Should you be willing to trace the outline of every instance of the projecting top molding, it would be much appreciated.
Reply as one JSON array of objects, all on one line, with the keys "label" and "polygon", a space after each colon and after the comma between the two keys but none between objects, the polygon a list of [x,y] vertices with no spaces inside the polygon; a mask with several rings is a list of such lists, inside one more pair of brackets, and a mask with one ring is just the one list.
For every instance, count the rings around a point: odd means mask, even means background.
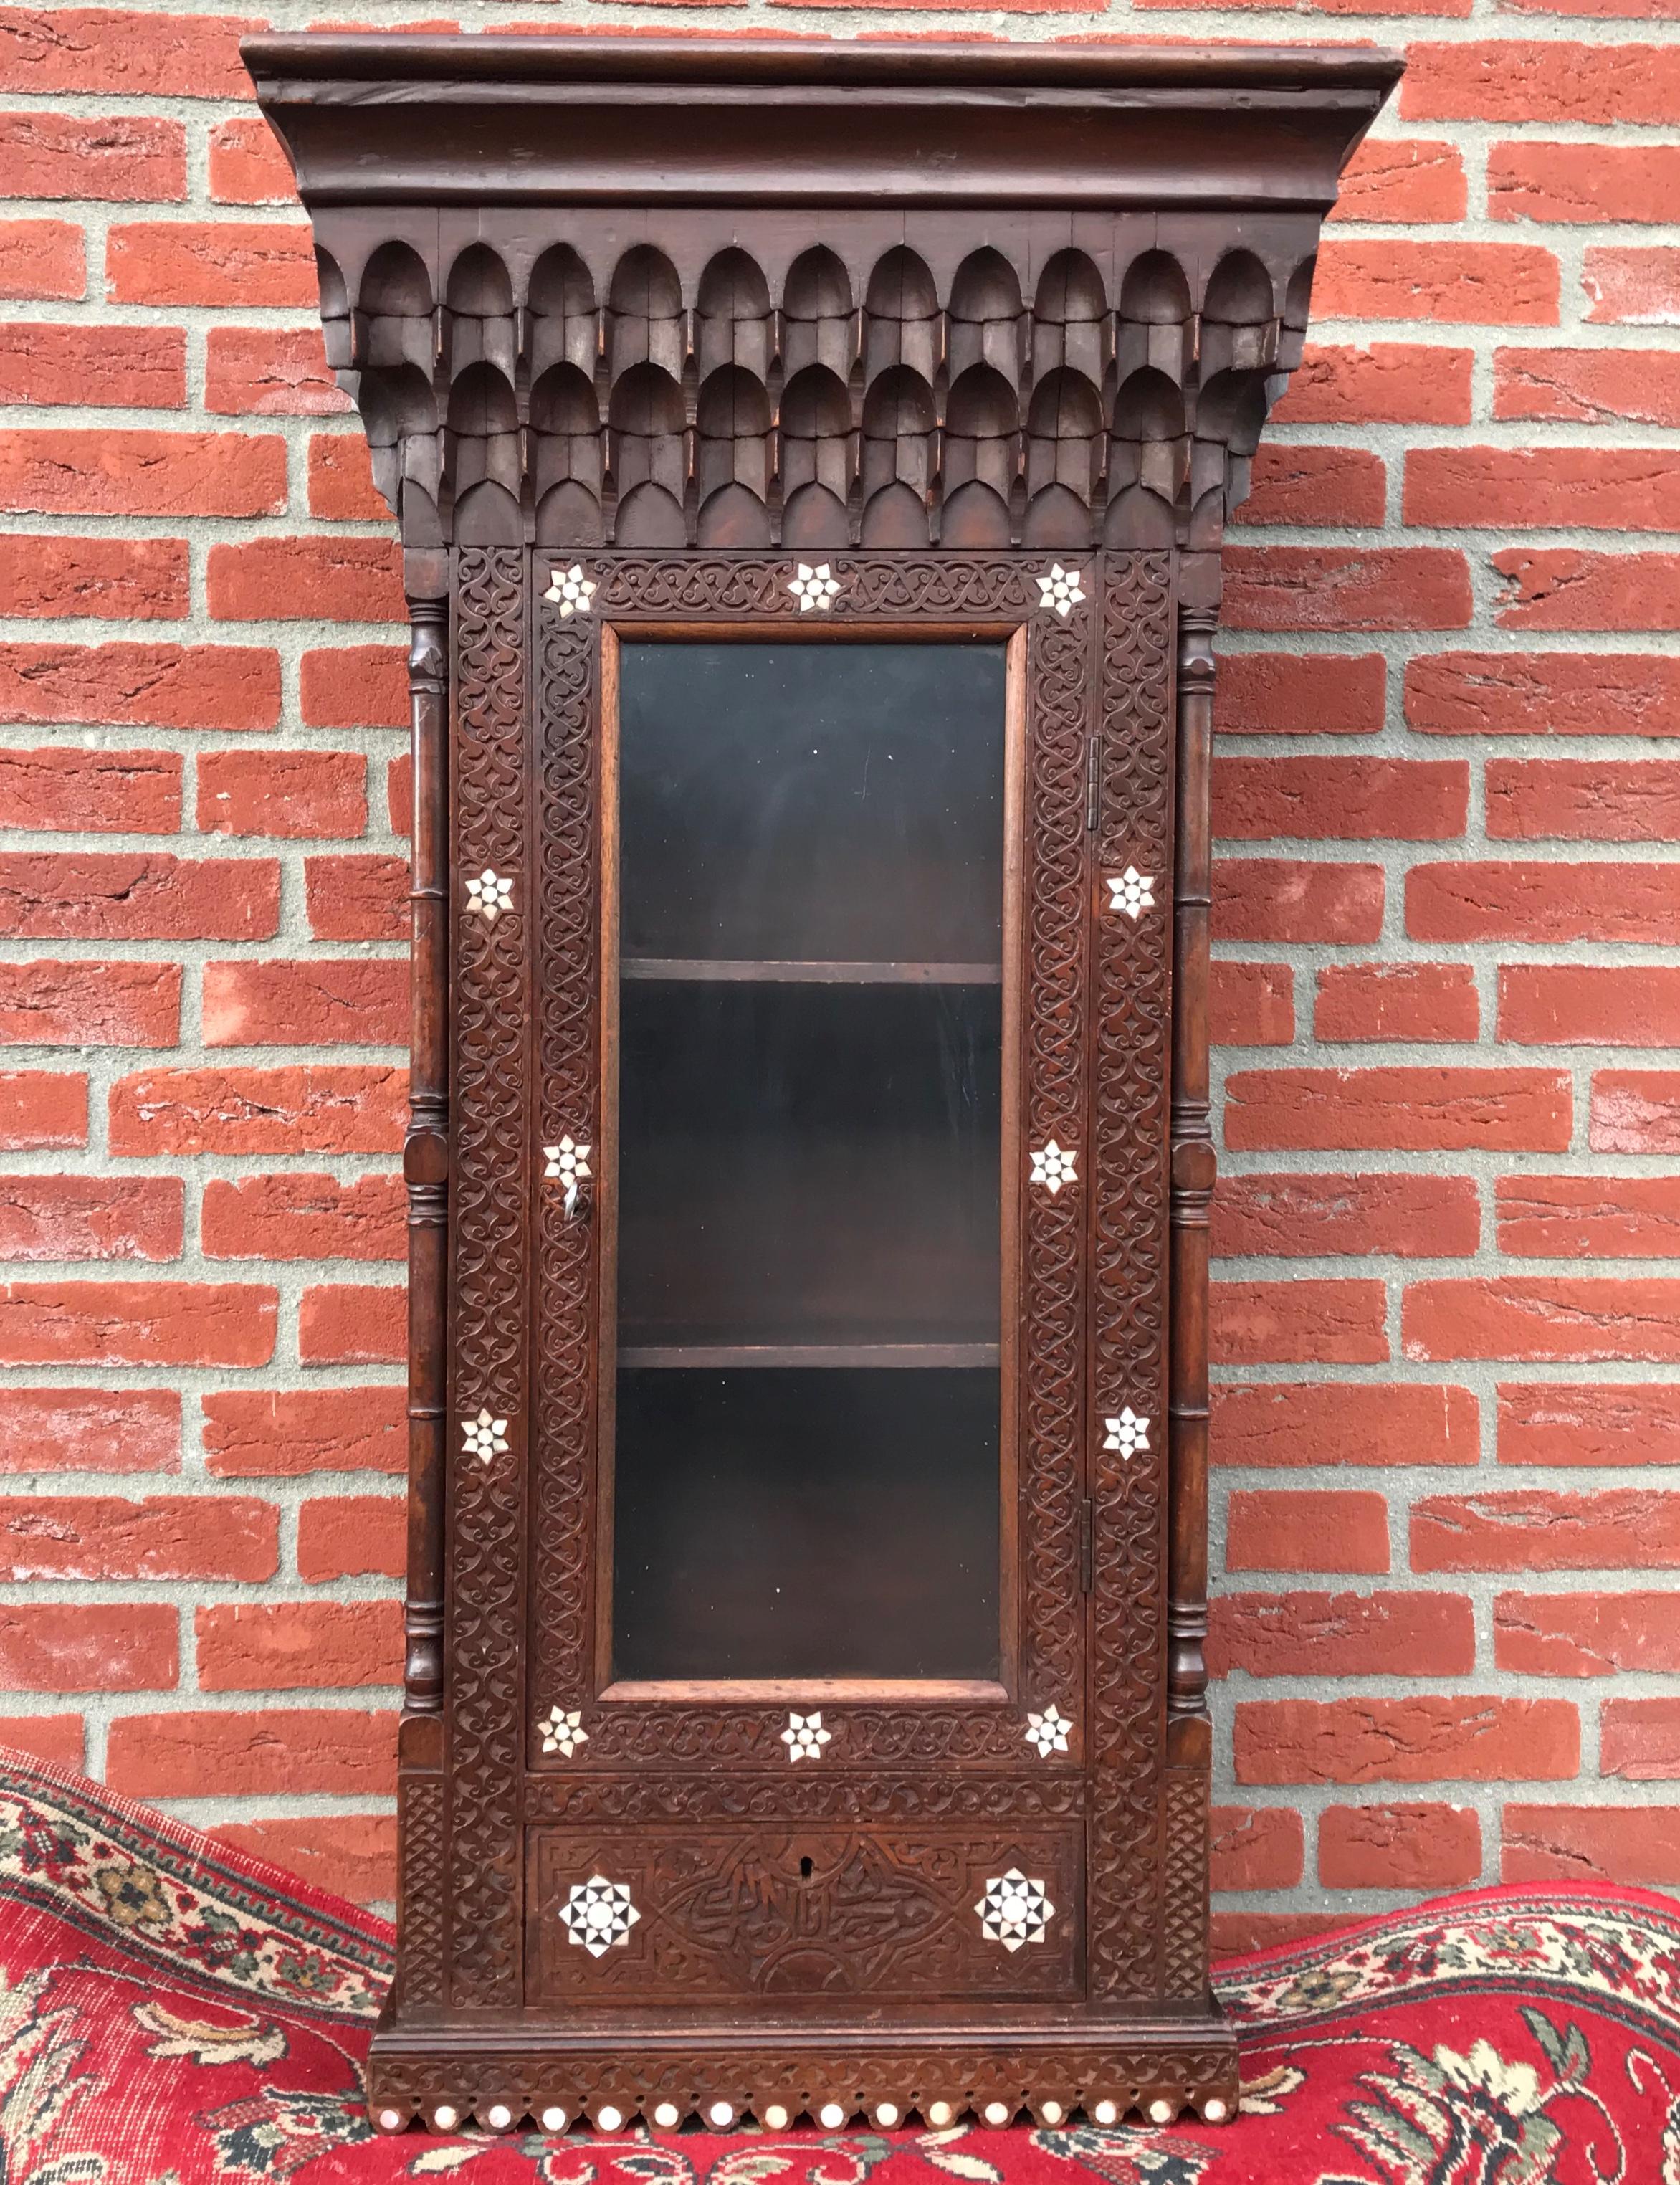
[{"label": "projecting top molding", "polygon": [[1399,56],[1378,48],[899,45],[363,35],[255,37],[242,48],[261,103],[291,155],[305,204],[625,204],[1035,207],[1329,209],[1341,169],[1403,70]]}]

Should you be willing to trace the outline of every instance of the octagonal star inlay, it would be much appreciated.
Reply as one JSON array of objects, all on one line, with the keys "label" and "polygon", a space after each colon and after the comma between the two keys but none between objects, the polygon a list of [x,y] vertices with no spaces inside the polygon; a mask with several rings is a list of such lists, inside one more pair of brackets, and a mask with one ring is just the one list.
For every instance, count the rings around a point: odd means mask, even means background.
[{"label": "octagonal star inlay", "polygon": [[611,1948],[626,1946],[630,1929],[643,1916],[632,1903],[628,1886],[595,1874],[584,1883],[572,1885],[558,1917],[567,1930],[570,1942],[586,1949],[592,1957],[601,1958]]},{"label": "octagonal star inlay", "polygon": [[1055,1908],[1047,1897],[1042,1880],[1027,1876],[1019,1869],[1010,1869],[1004,1875],[987,1879],[983,1897],[974,1907],[986,1936],[1013,1953],[1027,1943],[1042,1943]]}]

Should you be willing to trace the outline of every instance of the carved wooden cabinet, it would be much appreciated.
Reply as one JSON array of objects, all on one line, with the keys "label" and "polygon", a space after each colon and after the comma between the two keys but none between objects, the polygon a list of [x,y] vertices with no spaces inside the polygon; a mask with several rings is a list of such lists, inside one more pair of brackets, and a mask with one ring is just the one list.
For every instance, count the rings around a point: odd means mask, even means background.
[{"label": "carved wooden cabinet", "polygon": [[1374,50],[871,47],[313,36],[246,48],[315,221],[329,359],[364,416],[378,482],[399,520],[414,634],[410,1566],[400,1770],[400,1969],[370,2067],[377,2125],[818,2122],[1230,2115],[1236,2059],[1207,1983],[1208,1717],[1204,1707],[1208,746],[1220,548],[1266,414],[1301,353],[1320,221],[1398,64]]}]

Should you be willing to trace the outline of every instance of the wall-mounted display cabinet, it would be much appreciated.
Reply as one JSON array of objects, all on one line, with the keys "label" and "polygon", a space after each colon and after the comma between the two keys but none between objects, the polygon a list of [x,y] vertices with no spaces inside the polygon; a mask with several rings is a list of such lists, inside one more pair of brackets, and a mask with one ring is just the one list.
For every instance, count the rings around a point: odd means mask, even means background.
[{"label": "wall-mounted display cabinet", "polygon": [[329,360],[357,402],[405,550],[414,712],[410,1576],[400,1777],[400,1968],[370,2067],[377,2124],[723,2124],[1230,2115],[1236,2054],[1208,1987],[1206,1598],[1208,748],[1220,545],[1268,411],[1300,356],[1320,219],[1398,64],[1373,49],[1066,48],[327,36],[255,41],[246,53],[315,220]]}]

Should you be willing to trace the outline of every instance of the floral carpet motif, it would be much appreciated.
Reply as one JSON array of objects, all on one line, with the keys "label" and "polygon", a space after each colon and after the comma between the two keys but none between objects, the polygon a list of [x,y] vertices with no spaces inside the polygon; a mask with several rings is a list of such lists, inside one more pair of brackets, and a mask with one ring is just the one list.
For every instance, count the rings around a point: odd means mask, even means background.
[{"label": "floral carpet motif", "polygon": [[389,1926],[281,1872],[75,1778],[0,1750],[0,2185],[388,2185],[406,2178],[460,2177],[474,2185],[1680,2185],[1680,1903],[1628,1890],[1504,1887],[1448,1898],[1225,1964],[1217,1981],[1242,2039],[1243,2113],[1229,2126],[1153,2130],[1096,2127],[595,2135],[376,2136],[362,2112],[360,2068],[392,1961]]}]

